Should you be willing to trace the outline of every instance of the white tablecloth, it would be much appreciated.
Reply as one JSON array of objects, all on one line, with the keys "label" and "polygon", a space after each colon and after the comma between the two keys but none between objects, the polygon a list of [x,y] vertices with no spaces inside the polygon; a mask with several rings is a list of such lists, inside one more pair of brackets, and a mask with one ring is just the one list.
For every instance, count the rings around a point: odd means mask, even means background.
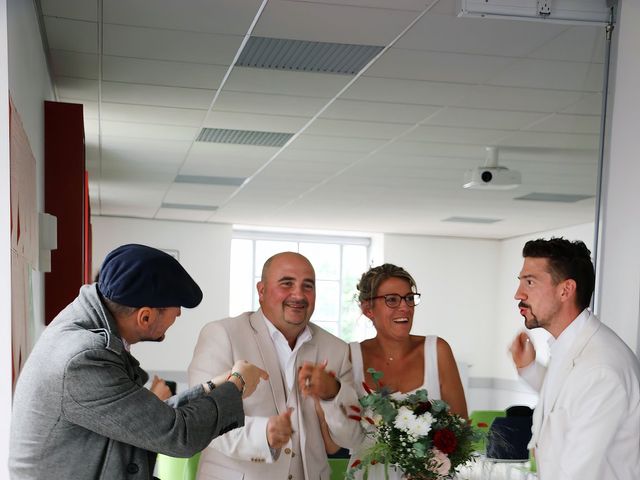
[{"label": "white tablecloth", "polygon": [[461,469],[455,479],[458,480],[533,480],[537,479],[537,475],[529,470],[529,462],[502,461],[490,460],[482,456],[476,458],[476,462],[471,462]]}]

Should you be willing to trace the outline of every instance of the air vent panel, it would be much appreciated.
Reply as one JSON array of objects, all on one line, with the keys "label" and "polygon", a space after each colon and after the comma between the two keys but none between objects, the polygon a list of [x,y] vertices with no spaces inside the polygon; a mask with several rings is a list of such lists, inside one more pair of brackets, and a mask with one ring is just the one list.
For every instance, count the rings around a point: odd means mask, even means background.
[{"label": "air vent panel", "polygon": [[199,142],[219,143],[277,147],[282,147],[293,135],[292,133],[256,131],[212,128],[203,128],[196,139]]},{"label": "air vent panel", "polygon": [[373,58],[382,50],[382,46],[332,43],[326,42],[316,42],[263,37],[256,36],[249,39],[236,63],[237,66],[270,69],[353,75],[357,73]]}]

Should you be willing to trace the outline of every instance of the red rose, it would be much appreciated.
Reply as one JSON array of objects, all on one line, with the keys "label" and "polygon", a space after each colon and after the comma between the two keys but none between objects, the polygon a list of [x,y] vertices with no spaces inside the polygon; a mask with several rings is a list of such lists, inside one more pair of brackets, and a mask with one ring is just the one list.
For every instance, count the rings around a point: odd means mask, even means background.
[{"label": "red rose", "polygon": [[435,447],[442,452],[448,455],[455,451],[457,444],[457,440],[454,433],[447,429],[443,429],[435,432],[433,438],[433,442]]}]

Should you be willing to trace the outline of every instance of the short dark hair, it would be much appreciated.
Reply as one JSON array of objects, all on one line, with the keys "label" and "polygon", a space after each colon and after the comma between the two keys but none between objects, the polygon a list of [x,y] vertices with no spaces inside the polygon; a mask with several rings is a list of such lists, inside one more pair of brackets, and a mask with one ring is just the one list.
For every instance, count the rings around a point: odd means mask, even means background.
[{"label": "short dark hair", "polygon": [[582,310],[589,306],[595,285],[595,274],[590,251],[582,240],[570,241],[561,237],[555,237],[548,240],[542,239],[532,240],[525,243],[522,253],[523,257],[542,258],[547,258],[552,279],[556,284],[570,278],[576,282],[576,304]]},{"label": "short dark hair", "polygon": [[359,292],[358,299],[361,304],[370,300],[377,295],[380,284],[388,278],[398,278],[406,280],[409,284],[413,291],[416,287],[416,283],[412,276],[403,268],[389,263],[384,264],[376,267],[372,267],[362,275],[360,280],[356,286]]}]

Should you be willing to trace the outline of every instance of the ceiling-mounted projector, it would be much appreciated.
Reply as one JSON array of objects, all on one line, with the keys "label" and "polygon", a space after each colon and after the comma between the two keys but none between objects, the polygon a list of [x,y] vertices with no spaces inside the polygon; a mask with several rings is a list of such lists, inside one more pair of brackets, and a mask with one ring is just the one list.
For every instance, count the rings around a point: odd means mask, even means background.
[{"label": "ceiling-mounted projector", "polygon": [[486,147],[487,155],[485,166],[474,168],[466,171],[465,174],[463,188],[494,190],[504,190],[517,188],[521,183],[521,173],[498,165],[498,152],[496,147]]}]

